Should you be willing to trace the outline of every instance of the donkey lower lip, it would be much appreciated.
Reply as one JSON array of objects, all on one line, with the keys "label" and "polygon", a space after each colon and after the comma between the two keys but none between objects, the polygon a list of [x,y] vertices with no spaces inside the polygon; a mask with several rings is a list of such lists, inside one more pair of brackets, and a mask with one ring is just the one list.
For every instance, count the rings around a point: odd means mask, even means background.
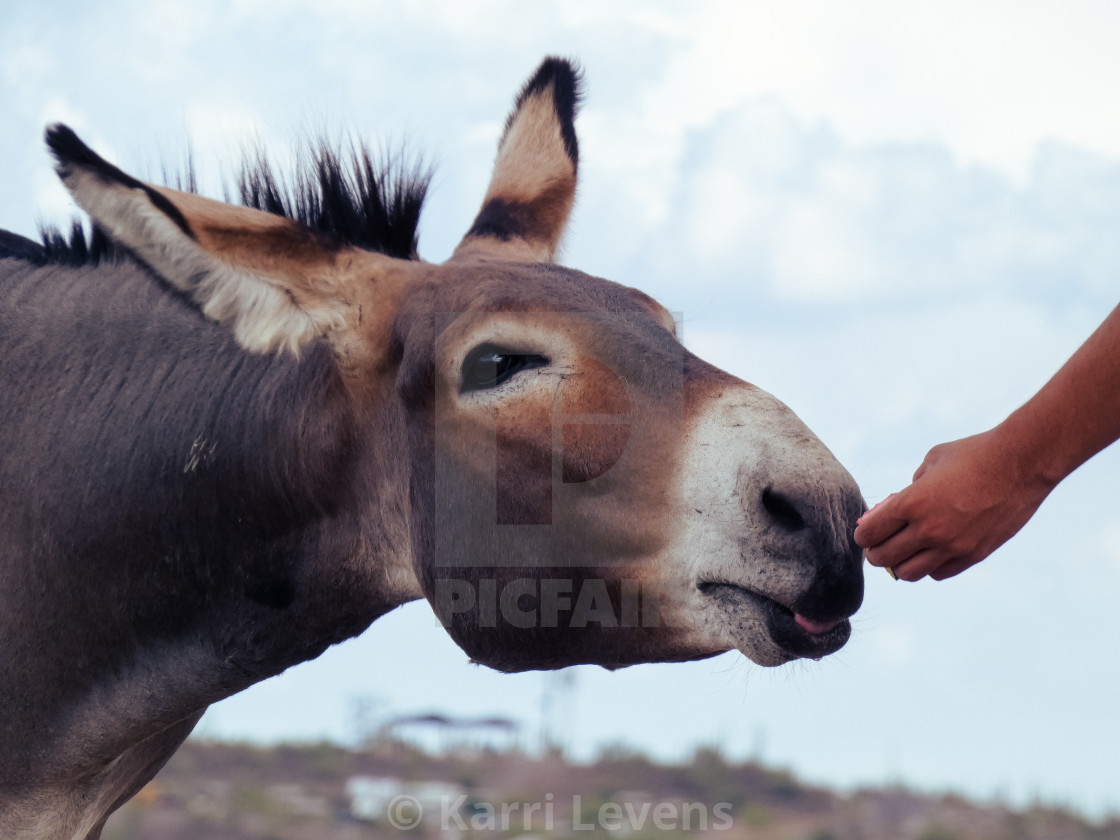
[{"label": "donkey lower lip", "polygon": [[[837,651],[846,643],[851,633],[851,626],[847,617],[840,620],[827,629],[821,628],[824,632],[813,632],[797,620],[798,616],[792,609],[762,593],[732,583],[707,581],[698,583],[698,588],[704,595],[714,598],[730,611],[738,611],[745,608],[760,615],[773,642],[793,657],[819,658]],[[810,626],[816,622],[809,621]]]}]

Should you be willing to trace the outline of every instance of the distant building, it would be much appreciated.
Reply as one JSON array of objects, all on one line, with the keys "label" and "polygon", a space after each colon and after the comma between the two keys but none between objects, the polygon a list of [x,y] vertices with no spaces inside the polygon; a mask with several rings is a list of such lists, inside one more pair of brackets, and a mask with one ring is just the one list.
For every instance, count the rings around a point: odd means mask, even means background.
[{"label": "distant building", "polygon": [[[346,788],[351,816],[358,820],[383,823],[398,820],[407,823],[416,818],[437,823],[444,808],[464,793],[464,789],[459,785],[443,782],[408,782],[395,778],[382,778],[363,776],[354,776],[347,781]],[[412,801],[401,805],[400,797],[409,797]]]},{"label": "distant building", "polygon": [[476,752],[487,749],[503,752],[519,747],[520,724],[512,719],[501,717],[471,718],[454,718],[436,713],[402,715],[388,720],[379,727],[377,741],[400,741],[443,754],[454,752]]}]

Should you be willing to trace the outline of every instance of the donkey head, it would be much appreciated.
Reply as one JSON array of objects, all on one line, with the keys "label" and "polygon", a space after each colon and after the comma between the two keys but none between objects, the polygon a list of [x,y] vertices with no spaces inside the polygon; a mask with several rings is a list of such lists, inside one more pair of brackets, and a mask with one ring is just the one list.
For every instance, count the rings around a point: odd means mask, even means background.
[{"label": "donkey head", "polygon": [[357,476],[369,532],[371,577],[391,582],[397,601],[425,595],[455,640],[476,660],[502,670],[691,659],[736,648],[764,666],[831,653],[845,643],[862,596],[861,553],[850,536],[864,503],[853,480],[814,435],[778,399],[696,358],[677,341],[672,315],[641,292],[552,263],[574,199],[578,159],[574,122],[579,77],[568,62],[548,58],[524,87],[506,124],[489,188],[477,218],[451,258],[441,265],[398,259],[347,246],[288,219],[139,182],[97,157],[62,126],[47,133],[64,181],[95,222],[228,329],[247,352],[296,354],[313,341],[329,345],[367,442]]}]

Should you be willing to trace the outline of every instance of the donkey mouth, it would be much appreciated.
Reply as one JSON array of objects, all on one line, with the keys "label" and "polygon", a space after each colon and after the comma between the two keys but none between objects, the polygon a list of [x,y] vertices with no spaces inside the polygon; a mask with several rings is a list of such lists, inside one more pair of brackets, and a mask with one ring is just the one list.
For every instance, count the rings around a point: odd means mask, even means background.
[{"label": "donkey mouth", "polygon": [[792,658],[803,657],[818,659],[839,650],[851,635],[851,625],[847,618],[821,620],[805,616],[782,603],[757,591],[726,582],[699,582],[698,587],[701,593],[717,602],[730,617],[739,617],[746,613],[761,619],[772,641]]}]

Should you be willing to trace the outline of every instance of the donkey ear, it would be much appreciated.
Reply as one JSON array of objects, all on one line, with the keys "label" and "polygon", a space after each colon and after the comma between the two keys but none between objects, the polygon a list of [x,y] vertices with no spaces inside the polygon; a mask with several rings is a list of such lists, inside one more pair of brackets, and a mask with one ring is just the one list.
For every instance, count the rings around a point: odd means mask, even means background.
[{"label": "donkey ear", "polygon": [[581,76],[577,67],[565,59],[547,58],[520,91],[502,134],[491,180],[481,211],[451,259],[479,257],[551,263],[567,222],[575,195],[579,150],[573,123],[581,95]]},{"label": "donkey ear", "polygon": [[173,285],[193,298],[207,316],[230,327],[239,343],[248,350],[261,353],[287,350],[298,356],[300,349],[315,338],[344,330],[354,316],[345,290],[346,275],[337,268],[353,250],[294,221],[274,215],[143,183],[99,157],[65,125],[53,125],[46,131],[46,141],[57,160],[56,170],[79,205],[88,212],[94,223],[134,252]]}]

